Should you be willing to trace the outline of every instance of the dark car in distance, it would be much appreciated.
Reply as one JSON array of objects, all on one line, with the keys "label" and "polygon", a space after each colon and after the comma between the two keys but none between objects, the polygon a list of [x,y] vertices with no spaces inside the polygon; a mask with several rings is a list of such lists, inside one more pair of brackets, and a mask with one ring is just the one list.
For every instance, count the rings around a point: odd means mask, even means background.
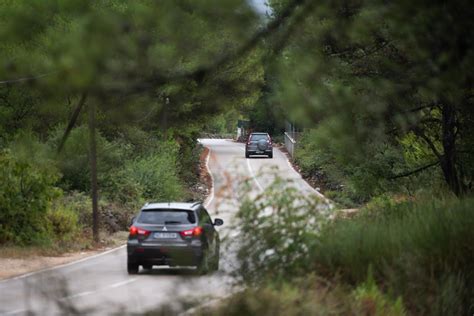
[{"label": "dark car in distance", "polygon": [[255,133],[250,134],[247,142],[245,148],[245,157],[248,158],[252,155],[266,155],[270,158],[273,158],[273,146],[271,136],[267,133]]},{"label": "dark car in distance", "polygon": [[196,267],[200,273],[205,273],[218,270],[219,262],[220,239],[215,227],[223,224],[223,220],[217,218],[213,221],[202,203],[147,203],[133,219],[129,231],[129,236],[127,244],[127,269],[129,274],[137,274],[141,265],[143,269],[151,269],[154,265],[175,267],[190,266]]}]

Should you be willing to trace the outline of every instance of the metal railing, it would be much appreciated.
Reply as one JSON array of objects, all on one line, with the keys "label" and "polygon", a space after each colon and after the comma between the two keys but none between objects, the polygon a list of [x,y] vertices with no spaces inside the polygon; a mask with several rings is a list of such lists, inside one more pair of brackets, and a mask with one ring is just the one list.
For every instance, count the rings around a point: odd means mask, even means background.
[{"label": "metal railing", "polygon": [[284,135],[285,146],[287,150],[291,157],[294,157],[295,152],[296,148],[297,140],[297,133],[291,133],[285,132]]}]

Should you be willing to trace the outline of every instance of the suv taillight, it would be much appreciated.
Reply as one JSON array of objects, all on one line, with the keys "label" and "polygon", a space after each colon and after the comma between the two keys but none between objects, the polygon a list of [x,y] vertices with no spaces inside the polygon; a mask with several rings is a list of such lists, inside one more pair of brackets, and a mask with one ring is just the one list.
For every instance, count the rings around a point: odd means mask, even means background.
[{"label": "suv taillight", "polygon": [[202,227],[199,227],[199,226],[192,229],[179,232],[181,233],[179,234],[183,237],[199,236],[201,235],[203,231]]},{"label": "suv taillight", "polygon": [[136,226],[131,226],[129,230],[130,237],[131,236],[136,236],[138,235],[147,237],[151,232],[147,230],[135,227]]}]

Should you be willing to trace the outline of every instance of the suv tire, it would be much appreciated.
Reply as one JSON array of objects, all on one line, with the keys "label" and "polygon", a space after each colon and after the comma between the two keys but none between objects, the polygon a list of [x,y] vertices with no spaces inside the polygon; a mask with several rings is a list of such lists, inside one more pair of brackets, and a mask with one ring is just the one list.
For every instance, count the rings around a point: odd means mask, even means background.
[{"label": "suv tire", "polygon": [[213,259],[212,265],[211,266],[211,270],[213,271],[217,271],[219,270],[220,252],[219,253],[220,249],[219,244],[216,244],[215,255]]},{"label": "suv tire", "polygon": [[211,264],[209,261],[208,253],[209,252],[205,251],[200,263],[198,264],[197,269],[198,274],[203,275],[204,275],[208,274],[211,269]]},{"label": "suv tire", "polygon": [[127,264],[127,268],[128,274],[138,274],[139,269],[139,265],[135,263],[132,263],[128,262]]}]

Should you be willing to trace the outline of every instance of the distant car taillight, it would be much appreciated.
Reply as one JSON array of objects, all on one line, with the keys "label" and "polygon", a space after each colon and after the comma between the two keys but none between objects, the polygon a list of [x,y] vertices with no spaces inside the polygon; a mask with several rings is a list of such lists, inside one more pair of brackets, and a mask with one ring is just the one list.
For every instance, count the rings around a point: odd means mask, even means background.
[{"label": "distant car taillight", "polygon": [[150,235],[151,232],[147,230],[135,227],[136,226],[131,226],[129,230],[130,236],[135,236],[139,235],[143,236],[147,237],[146,236]]},{"label": "distant car taillight", "polygon": [[181,231],[180,234],[182,237],[199,236],[201,235],[203,231],[202,227],[199,227],[199,226],[189,230]]}]

